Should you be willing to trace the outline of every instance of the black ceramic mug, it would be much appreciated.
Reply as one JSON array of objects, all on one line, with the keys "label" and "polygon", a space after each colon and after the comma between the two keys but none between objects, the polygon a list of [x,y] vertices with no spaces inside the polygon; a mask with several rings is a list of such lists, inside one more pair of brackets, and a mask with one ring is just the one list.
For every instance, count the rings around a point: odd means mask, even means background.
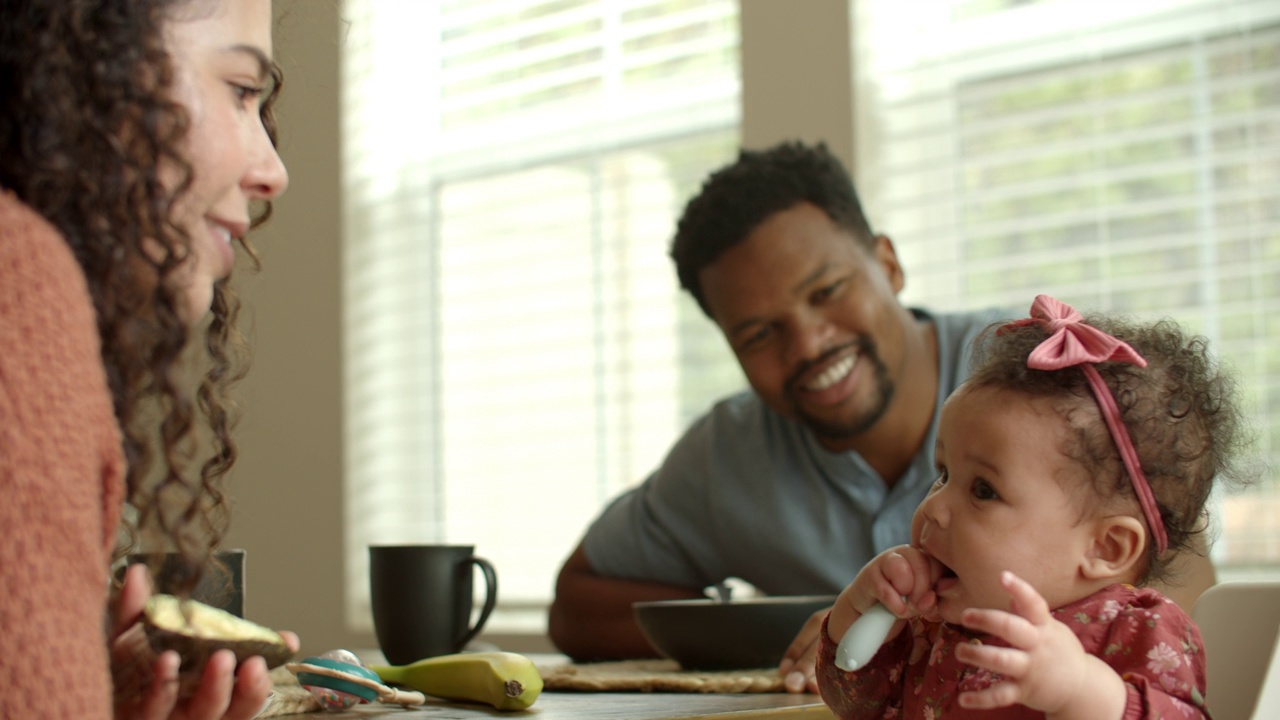
[{"label": "black ceramic mug", "polygon": [[[190,596],[194,599],[242,618],[244,617],[245,597],[245,566],[246,552],[242,548],[217,551],[215,555],[217,561],[204,568],[198,584],[190,590]],[[189,582],[195,570],[176,552],[157,553],[134,553],[127,556],[127,564],[144,563],[150,567],[153,575],[153,590],[157,593],[173,593]],[[124,568],[119,569],[122,578]]]},{"label": "black ceramic mug", "polygon": [[[405,665],[420,659],[459,652],[481,631],[497,600],[497,579],[493,566],[486,560],[474,555],[474,546],[468,545],[369,546],[371,610],[379,647],[390,664]],[[470,622],[473,605],[473,567],[479,567],[484,577],[486,592],[483,606],[474,624]]]}]

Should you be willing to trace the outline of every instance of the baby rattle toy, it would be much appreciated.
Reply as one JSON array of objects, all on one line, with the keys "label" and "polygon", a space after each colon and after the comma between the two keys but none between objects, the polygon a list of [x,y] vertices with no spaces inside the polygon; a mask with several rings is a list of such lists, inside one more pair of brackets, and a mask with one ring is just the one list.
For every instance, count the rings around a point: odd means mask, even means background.
[{"label": "baby rattle toy", "polygon": [[300,684],[310,692],[325,711],[342,711],[360,703],[378,701],[406,706],[423,704],[427,701],[423,693],[393,688],[384,683],[377,674],[365,667],[354,653],[340,649],[326,652],[299,662],[287,663],[286,668],[295,673]]}]

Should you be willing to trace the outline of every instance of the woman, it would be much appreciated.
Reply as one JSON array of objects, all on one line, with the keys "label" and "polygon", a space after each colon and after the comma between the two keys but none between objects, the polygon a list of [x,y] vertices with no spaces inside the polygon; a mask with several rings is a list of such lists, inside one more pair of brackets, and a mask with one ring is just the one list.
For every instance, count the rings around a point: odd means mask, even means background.
[{"label": "woman", "polygon": [[[218,545],[227,523],[221,480],[235,459],[228,388],[239,376],[240,337],[232,329],[238,305],[227,284],[236,244],[253,256],[243,237],[287,185],[286,171],[275,149],[271,105],[280,84],[272,54],[270,0],[7,0],[0,4],[0,499],[0,715],[6,718],[220,718],[252,718],[264,704],[271,684],[261,657],[236,665],[225,651],[209,660],[194,695],[177,698],[178,657],[169,651],[142,664],[153,679],[140,696],[112,696],[139,664],[121,637],[135,623],[151,590],[144,567],[129,570],[108,617],[108,567],[126,550],[124,540],[162,541],[199,563]],[[202,353],[186,352],[198,334]]]}]

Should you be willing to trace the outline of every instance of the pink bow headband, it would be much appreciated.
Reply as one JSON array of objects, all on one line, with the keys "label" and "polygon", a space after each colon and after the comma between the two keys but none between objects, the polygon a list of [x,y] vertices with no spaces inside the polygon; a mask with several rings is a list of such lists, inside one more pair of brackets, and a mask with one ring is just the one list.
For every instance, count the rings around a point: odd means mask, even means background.
[{"label": "pink bow headband", "polygon": [[1016,327],[1036,324],[1051,334],[1031,352],[1027,360],[1028,367],[1041,370],[1055,370],[1077,366],[1084,372],[1111,436],[1119,452],[1156,543],[1158,553],[1163,553],[1168,547],[1167,534],[1150,485],[1141,467],[1139,459],[1112,393],[1097,371],[1095,364],[1108,361],[1127,362],[1144,368],[1147,364],[1146,360],[1126,343],[1086,323],[1075,309],[1056,299],[1043,294],[1036,297],[1031,308],[1031,317],[1009,323],[1004,327]]}]

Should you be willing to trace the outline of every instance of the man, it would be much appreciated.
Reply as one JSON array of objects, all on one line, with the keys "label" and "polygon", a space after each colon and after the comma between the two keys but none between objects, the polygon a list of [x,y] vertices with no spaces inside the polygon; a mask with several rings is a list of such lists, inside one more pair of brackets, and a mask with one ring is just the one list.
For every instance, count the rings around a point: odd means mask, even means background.
[{"label": "man", "polygon": [[[724,333],[752,388],[720,402],[689,428],[654,474],[606,507],[561,569],[549,618],[550,637],[563,652],[579,660],[655,656],[634,620],[630,604],[636,601],[703,597],[703,588],[736,576],[773,595],[837,594],[878,551],[909,542],[911,516],[933,481],[934,420],[943,400],[967,377],[969,341],[1004,312],[936,313],[906,308],[897,300],[906,280],[890,238],[871,232],[845,168],[824,146],[785,143],[764,151],[743,151],[736,162],[713,174],[685,208],[671,251],[682,285]],[[780,667],[790,692],[816,691],[813,669],[820,613],[800,632]]]}]

